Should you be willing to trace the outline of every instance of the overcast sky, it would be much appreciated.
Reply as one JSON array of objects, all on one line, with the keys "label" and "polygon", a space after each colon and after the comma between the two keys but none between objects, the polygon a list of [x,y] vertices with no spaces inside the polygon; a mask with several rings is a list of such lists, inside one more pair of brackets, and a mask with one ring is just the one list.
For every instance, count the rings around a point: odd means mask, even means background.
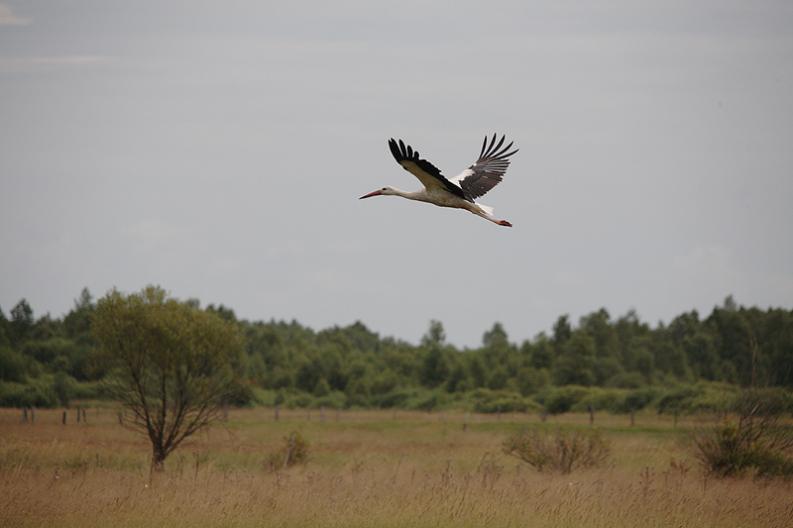
[{"label": "overcast sky", "polygon": [[[0,305],[6,314],[21,297],[27,298],[37,315],[66,313],[85,285],[97,296],[114,287],[129,292],[157,283],[177,297],[226,304],[246,319],[296,319],[317,329],[360,321],[379,333],[417,342],[432,318],[443,321],[451,343],[474,346],[495,320],[503,323],[513,341],[531,337],[565,313],[577,318],[604,305],[616,317],[632,308],[652,324],[696,307],[705,314],[731,292],[740,304],[792,308],[793,299],[793,2],[784,1],[530,2],[303,2],[50,0],[0,3]],[[420,183],[396,164],[385,145],[389,137],[402,137],[451,177],[475,160],[484,133],[506,133],[520,148],[503,182],[480,200],[516,226],[505,229],[466,213],[390,197],[360,201],[356,198],[386,184],[413,191]]]}]

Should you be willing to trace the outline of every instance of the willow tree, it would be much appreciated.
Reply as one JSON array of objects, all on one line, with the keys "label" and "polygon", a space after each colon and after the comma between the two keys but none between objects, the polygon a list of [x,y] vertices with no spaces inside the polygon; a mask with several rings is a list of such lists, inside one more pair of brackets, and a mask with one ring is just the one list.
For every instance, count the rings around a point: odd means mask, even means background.
[{"label": "willow tree", "polygon": [[201,310],[193,303],[184,303],[168,297],[165,291],[156,287],[149,287],[138,293],[126,295],[113,291],[99,300],[92,321],[92,331],[99,345],[100,355],[110,369],[107,387],[110,394],[126,409],[124,425],[143,433],[150,440],[152,447],[152,469],[162,470],[166,457],[187,438],[219,418],[225,400],[233,386],[241,362],[243,347],[242,339],[235,325],[210,312]]}]

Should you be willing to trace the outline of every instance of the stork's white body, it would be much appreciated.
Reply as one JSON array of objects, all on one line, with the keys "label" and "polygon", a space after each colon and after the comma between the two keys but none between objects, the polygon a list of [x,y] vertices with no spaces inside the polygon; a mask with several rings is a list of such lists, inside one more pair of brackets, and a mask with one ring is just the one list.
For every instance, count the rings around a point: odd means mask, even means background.
[{"label": "stork's white body", "polygon": [[360,197],[365,198],[376,196],[399,196],[407,199],[429,203],[442,207],[463,209],[501,226],[512,227],[511,222],[493,217],[493,208],[475,202],[473,199],[484,194],[500,182],[509,164],[508,158],[518,151],[508,152],[512,142],[501,150],[505,137],[496,145],[496,134],[489,143],[486,137],[478,160],[456,177],[449,179],[445,178],[437,168],[429,162],[419,157],[419,153],[401,141],[389,140],[389,148],[399,164],[418,178],[424,186],[420,191],[410,192],[387,186]]},{"label": "stork's white body", "polygon": [[402,197],[407,199],[429,203],[441,207],[464,209],[483,218],[500,225],[504,225],[506,221],[497,219],[493,215],[493,208],[485,205],[463,199],[443,189],[423,189],[412,192],[404,191],[391,187],[386,187],[390,192],[380,191],[382,195],[393,195]]}]

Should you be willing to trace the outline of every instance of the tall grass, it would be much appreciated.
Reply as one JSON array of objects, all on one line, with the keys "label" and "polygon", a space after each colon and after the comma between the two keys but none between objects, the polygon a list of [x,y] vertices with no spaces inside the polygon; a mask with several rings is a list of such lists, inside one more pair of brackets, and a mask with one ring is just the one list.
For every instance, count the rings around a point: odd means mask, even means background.
[{"label": "tall grass", "polygon": [[[751,480],[714,480],[689,469],[694,463],[678,440],[688,425],[673,429],[671,422],[642,414],[636,421],[647,423],[646,429],[628,428],[624,420],[598,424],[612,444],[613,466],[565,475],[541,474],[500,453],[501,442],[511,432],[527,426],[574,429],[587,427],[587,415],[567,416],[542,425],[536,416],[506,415],[501,417],[380,412],[346,413],[335,419],[307,421],[306,413],[283,413],[276,423],[268,410],[233,411],[227,424],[200,435],[169,459],[164,473],[149,480],[146,442],[119,427],[112,412],[89,414],[89,425],[58,425],[57,414],[41,413],[37,425],[19,424],[17,415],[0,411],[0,526],[32,527],[52,525],[71,527],[216,526],[250,527],[377,526],[485,526],[592,527],[655,526],[712,527],[785,526],[791,517],[791,484],[783,482],[770,484]],[[308,464],[272,471],[265,467],[266,454],[278,450],[291,430],[299,431],[311,444]]]}]

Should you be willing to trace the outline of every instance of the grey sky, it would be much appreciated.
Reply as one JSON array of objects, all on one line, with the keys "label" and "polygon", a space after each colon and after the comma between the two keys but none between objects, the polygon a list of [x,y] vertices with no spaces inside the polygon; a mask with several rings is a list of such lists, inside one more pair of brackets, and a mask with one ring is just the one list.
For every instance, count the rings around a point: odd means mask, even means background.
[{"label": "grey sky", "polygon": [[[635,308],[643,319],[656,323],[693,307],[706,312],[731,292],[741,304],[793,306],[793,3],[787,1],[515,2],[118,2],[77,0],[0,2],[0,304],[5,312],[25,296],[38,314],[67,312],[83,285],[99,296],[113,286],[128,292],[158,283],[179,297],[226,304],[248,319],[293,318],[317,328],[361,320],[377,332],[416,341],[432,317],[443,321],[451,342],[474,346],[495,320],[503,322],[512,339],[523,339],[549,327],[561,312],[577,317],[604,305],[614,316]],[[393,162],[385,142],[390,137],[402,137],[450,176],[474,161],[486,132],[503,132],[521,148],[502,184],[481,199],[516,226],[502,229],[473,215],[389,197],[358,201],[356,197],[386,184],[412,191],[419,182]]]}]

